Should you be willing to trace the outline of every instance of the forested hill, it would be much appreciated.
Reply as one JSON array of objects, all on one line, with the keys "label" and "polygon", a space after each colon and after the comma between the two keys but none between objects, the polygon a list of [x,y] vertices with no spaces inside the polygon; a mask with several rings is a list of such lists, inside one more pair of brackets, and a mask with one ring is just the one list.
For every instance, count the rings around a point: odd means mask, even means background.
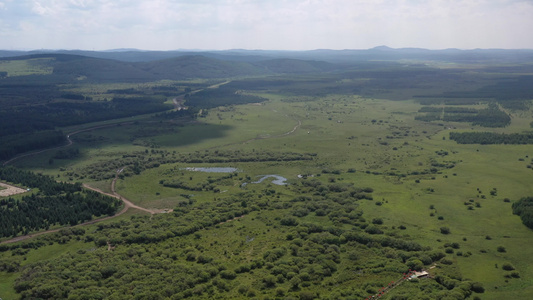
[{"label": "forested hill", "polygon": [[150,62],[136,64],[139,68],[148,72],[158,77],[162,77],[165,79],[175,79],[200,78],[223,78],[228,77],[257,75],[274,74],[269,70],[246,62],[226,61],[220,60],[199,55],[191,55],[172,58]]},{"label": "forested hill", "polygon": [[[35,64],[39,64],[38,68],[45,68],[52,71],[47,76],[47,81],[68,81],[82,78],[87,81],[106,82],[143,82],[168,79],[169,80],[179,80],[200,78],[205,79],[267,75],[291,73],[292,74],[329,71],[342,68],[344,66],[318,61],[312,61],[293,59],[268,59],[252,62],[242,62],[230,60],[222,60],[199,55],[193,55],[181,56],[160,60],[145,62],[128,62],[117,60],[66,54],[56,54],[52,53],[2,58],[0,61],[31,61]],[[4,79],[14,76],[8,71]]]}]

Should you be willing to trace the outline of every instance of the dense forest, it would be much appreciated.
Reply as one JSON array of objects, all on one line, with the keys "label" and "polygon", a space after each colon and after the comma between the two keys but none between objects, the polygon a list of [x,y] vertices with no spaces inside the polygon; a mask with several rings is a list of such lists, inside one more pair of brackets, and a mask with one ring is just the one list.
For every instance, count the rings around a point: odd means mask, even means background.
[{"label": "dense forest", "polygon": [[120,205],[120,201],[93,191],[82,190],[81,183],[72,184],[57,182],[51,177],[40,175],[10,167],[0,169],[0,180],[22,185],[32,189],[31,195],[24,195],[20,199],[10,198],[4,198],[0,200],[0,237],[10,237],[50,228],[57,225],[74,225],[105,215],[113,215]]},{"label": "dense forest", "polygon": [[451,107],[446,107],[442,108],[427,106],[422,107],[419,111],[420,114],[415,117],[416,120],[425,121],[434,121],[463,122],[467,122],[473,125],[477,125],[485,127],[504,127],[509,125],[511,121],[510,116],[499,108],[495,103],[489,103],[488,108],[479,110],[471,108]]},{"label": "dense forest", "polygon": [[422,98],[423,103],[428,104],[432,102],[435,104],[443,102],[453,102],[453,99],[461,99],[456,104],[460,102],[464,104],[479,102],[481,99],[486,100],[495,100],[505,108],[513,110],[523,110],[528,109],[529,103],[528,101],[533,98],[533,87],[531,83],[533,76],[529,75],[523,75],[521,76],[504,78],[494,84],[484,86],[474,91],[450,91],[437,95],[417,95],[416,98]]},{"label": "dense forest", "polygon": [[242,91],[236,89],[230,85],[223,85],[215,89],[206,89],[191,95],[185,95],[186,100],[185,105],[206,109],[220,106],[245,104],[250,103],[258,103],[268,100],[258,96],[246,94]]},{"label": "dense forest", "polygon": [[533,144],[533,132],[525,133],[509,133],[511,134],[488,132],[450,132],[449,136],[451,140],[453,140],[460,144]]},{"label": "dense forest", "polygon": [[4,121],[0,129],[0,135],[5,142],[0,145],[0,159],[7,159],[18,153],[36,149],[40,149],[59,144],[65,141],[64,134],[59,131],[54,131],[55,127],[87,123],[105,120],[132,116],[141,114],[168,110],[170,106],[163,104],[166,99],[155,97],[134,97],[130,98],[114,98],[110,101],[100,102],[55,102],[21,108],[5,107],[0,109],[0,118]]},{"label": "dense forest", "polygon": [[65,134],[61,131],[55,130],[42,130],[33,132],[23,133],[12,135],[2,136],[2,142],[0,145],[0,160],[6,160],[16,155],[16,154],[31,151],[37,149],[41,149],[59,145],[66,142]]}]

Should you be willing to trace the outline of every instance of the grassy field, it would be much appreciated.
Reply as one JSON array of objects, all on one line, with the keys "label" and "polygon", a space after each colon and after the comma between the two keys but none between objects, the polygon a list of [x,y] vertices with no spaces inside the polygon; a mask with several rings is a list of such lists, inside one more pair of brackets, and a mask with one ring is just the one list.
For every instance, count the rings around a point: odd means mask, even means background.
[{"label": "grassy field", "polygon": [[[53,175],[63,180],[80,180],[108,192],[110,180],[96,180],[84,177],[91,166],[118,161],[133,153],[151,158],[190,154],[198,156],[219,152],[250,153],[262,151],[273,153],[313,153],[313,160],[206,163],[170,162],[123,177],[117,181],[117,192],[142,207],[152,209],[174,209],[192,198],[199,207],[229,196],[239,197],[244,191],[260,194],[272,188],[285,200],[298,194],[296,188],[302,181],[297,175],[307,175],[331,183],[351,183],[358,187],[373,187],[373,201],[357,201],[367,220],[382,219],[385,229],[392,231],[403,225],[403,237],[436,250],[445,251],[463,278],[482,283],[486,290],[481,299],[533,299],[533,250],[526,246],[533,244],[533,234],[511,211],[511,202],[533,194],[531,182],[532,170],[526,167],[533,156],[533,148],[529,145],[460,145],[448,138],[451,131],[489,131],[510,133],[530,130],[531,111],[512,113],[512,124],[506,128],[489,129],[464,123],[440,122],[421,122],[414,119],[422,105],[413,100],[396,101],[409,93],[403,90],[393,99],[331,94],[323,97],[296,97],[280,93],[257,93],[270,100],[262,103],[220,107],[209,110],[207,116],[191,122],[173,122],[152,120],[146,116],[131,119],[132,123],[80,133],[73,138],[81,153],[78,158],[50,161],[55,151],[47,152],[16,162],[17,166]],[[204,254],[222,259],[226,267],[232,269],[283,243],[287,233],[283,227],[270,227],[271,220],[279,220],[282,210],[266,209],[252,212],[243,218],[201,230],[180,240],[181,245],[205,248]],[[72,242],[65,245],[54,244],[29,253],[25,265],[83,249],[87,244]],[[289,186],[277,186],[268,181],[243,188],[241,183],[254,181],[259,175],[277,174],[288,179]],[[9,300],[16,295],[11,288],[16,274],[0,272],[0,296]],[[225,178],[228,174],[192,172],[187,167],[233,167],[239,170],[233,178]],[[213,189],[196,191],[164,186],[169,181],[178,181],[190,187],[211,184]],[[254,288],[254,274],[239,276],[240,283],[247,288]],[[510,278],[509,271],[501,270],[504,263],[513,265],[520,278]],[[144,213],[132,211],[118,219],[124,221]],[[402,286],[391,292],[389,298],[408,290]],[[323,222],[311,214],[302,219],[311,222]],[[70,132],[104,123],[64,129]],[[227,297],[241,297],[234,288]],[[324,294],[324,290],[315,286],[309,289]],[[375,280],[395,279],[388,274]],[[252,247],[246,243],[252,236],[255,242]],[[448,234],[441,233],[443,226],[450,230]],[[83,176],[72,178],[75,172]],[[172,245],[161,243],[162,248]]]},{"label": "grassy field", "polygon": [[45,75],[53,73],[53,68],[49,64],[52,59],[50,58],[36,58],[34,59],[22,60],[0,61],[0,72],[7,72],[9,77],[31,75]]},{"label": "grassy field", "polygon": [[[407,226],[406,232],[418,242],[436,249],[444,249],[444,243],[460,243],[460,250],[455,251],[454,259],[465,277],[484,283],[487,289],[484,299],[501,299],[516,295],[527,296],[532,292],[529,280],[533,275],[528,267],[531,253],[522,246],[533,242],[531,231],[522,225],[518,217],[513,215],[509,203],[503,202],[504,197],[515,200],[533,193],[529,180],[531,172],[519,158],[533,155],[529,146],[503,146],[458,145],[446,138],[450,127],[467,129],[465,124],[423,124],[413,121],[412,116],[419,106],[415,103],[355,98],[338,99],[333,96],[311,103],[285,103],[275,99],[263,105],[238,106],[228,111],[221,109],[210,113],[206,123],[225,125],[232,129],[223,138],[207,139],[202,143],[183,146],[184,152],[219,146],[215,149],[269,149],[275,151],[310,151],[318,153],[318,159],[310,163],[272,165],[266,168],[263,164],[229,165],[245,170],[242,176],[274,173],[293,178],[298,174],[320,174],[323,169],[339,169],[344,173],[351,167],[359,172],[342,175],[342,182],[353,182],[358,185],[377,187],[373,197],[385,203],[379,207],[373,202],[362,202],[361,206],[368,218],[381,217],[386,224]],[[125,195],[138,203],[162,208],[177,202],[180,198],[173,189],[160,187],[158,181],[171,175],[164,176],[165,168],[158,168],[121,182],[118,189]],[[426,169],[433,159],[440,162],[453,161],[456,167],[440,171],[436,174],[404,177],[367,174],[365,171],[385,173],[393,171],[399,173]],[[494,266],[512,263],[521,275],[520,279],[506,280],[504,271]],[[527,129],[520,119],[505,131],[517,131]],[[293,134],[282,136],[293,128],[297,119],[303,123]],[[450,228],[451,234],[443,236],[438,229],[444,226]],[[471,211],[464,203],[471,201],[476,204]],[[435,153],[445,149],[449,154],[443,157]],[[496,251],[498,246],[505,246],[506,253]],[[166,143],[161,140],[160,144],[164,147],[179,145]],[[396,131],[402,131],[391,139],[386,139]],[[489,193],[494,189],[498,190],[494,196]]]}]

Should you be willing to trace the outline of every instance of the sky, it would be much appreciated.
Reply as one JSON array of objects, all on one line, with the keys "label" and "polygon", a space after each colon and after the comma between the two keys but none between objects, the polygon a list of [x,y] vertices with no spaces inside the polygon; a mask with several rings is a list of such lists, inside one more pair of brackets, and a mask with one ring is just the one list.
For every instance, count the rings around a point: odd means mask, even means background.
[{"label": "sky", "polygon": [[241,49],[288,50],[336,49],[366,49],[382,45],[394,48],[413,47],[431,49],[444,49],[448,48],[471,49],[478,48],[533,49],[533,0],[0,0],[0,49],[9,50],[53,49],[105,50],[123,48],[132,48],[148,50],[170,50],[187,49],[210,50]]}]

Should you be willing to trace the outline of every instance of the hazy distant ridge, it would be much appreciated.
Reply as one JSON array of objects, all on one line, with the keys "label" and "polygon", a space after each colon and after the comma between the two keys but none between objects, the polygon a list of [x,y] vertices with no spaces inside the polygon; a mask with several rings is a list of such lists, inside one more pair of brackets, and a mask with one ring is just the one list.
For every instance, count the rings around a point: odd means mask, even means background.
[{"label": "hazy distant ridge", "polygon": [[361,50],[334,50],[322,49],[303,51],[263,50],[245,50],[237,49],[218,51],[191,51],[187,50],[165,51],[147,51],[132,49],[117,49],[105,51],[65,50],[44,50],[20,51],[0,50],[0,57],[9,57],[36,54],[48,54],[52,53],[77,55],[131,62],[147,62],[186,56],[196,55],[228,61],[255,62],[271,59],[287,58],[309,60],[319,60],[329,62],[352,62],[372,60],[390,60],[407,59],[430,60],[458,62],[475,62],[500,60],[514,62],[521,62],[533,60],[533,50],[529,49],[480,49],[466,50],[454,49],[432,50],[417,48],[406,48],[396,49],[385,46],[379,46],[371,49]]}]

